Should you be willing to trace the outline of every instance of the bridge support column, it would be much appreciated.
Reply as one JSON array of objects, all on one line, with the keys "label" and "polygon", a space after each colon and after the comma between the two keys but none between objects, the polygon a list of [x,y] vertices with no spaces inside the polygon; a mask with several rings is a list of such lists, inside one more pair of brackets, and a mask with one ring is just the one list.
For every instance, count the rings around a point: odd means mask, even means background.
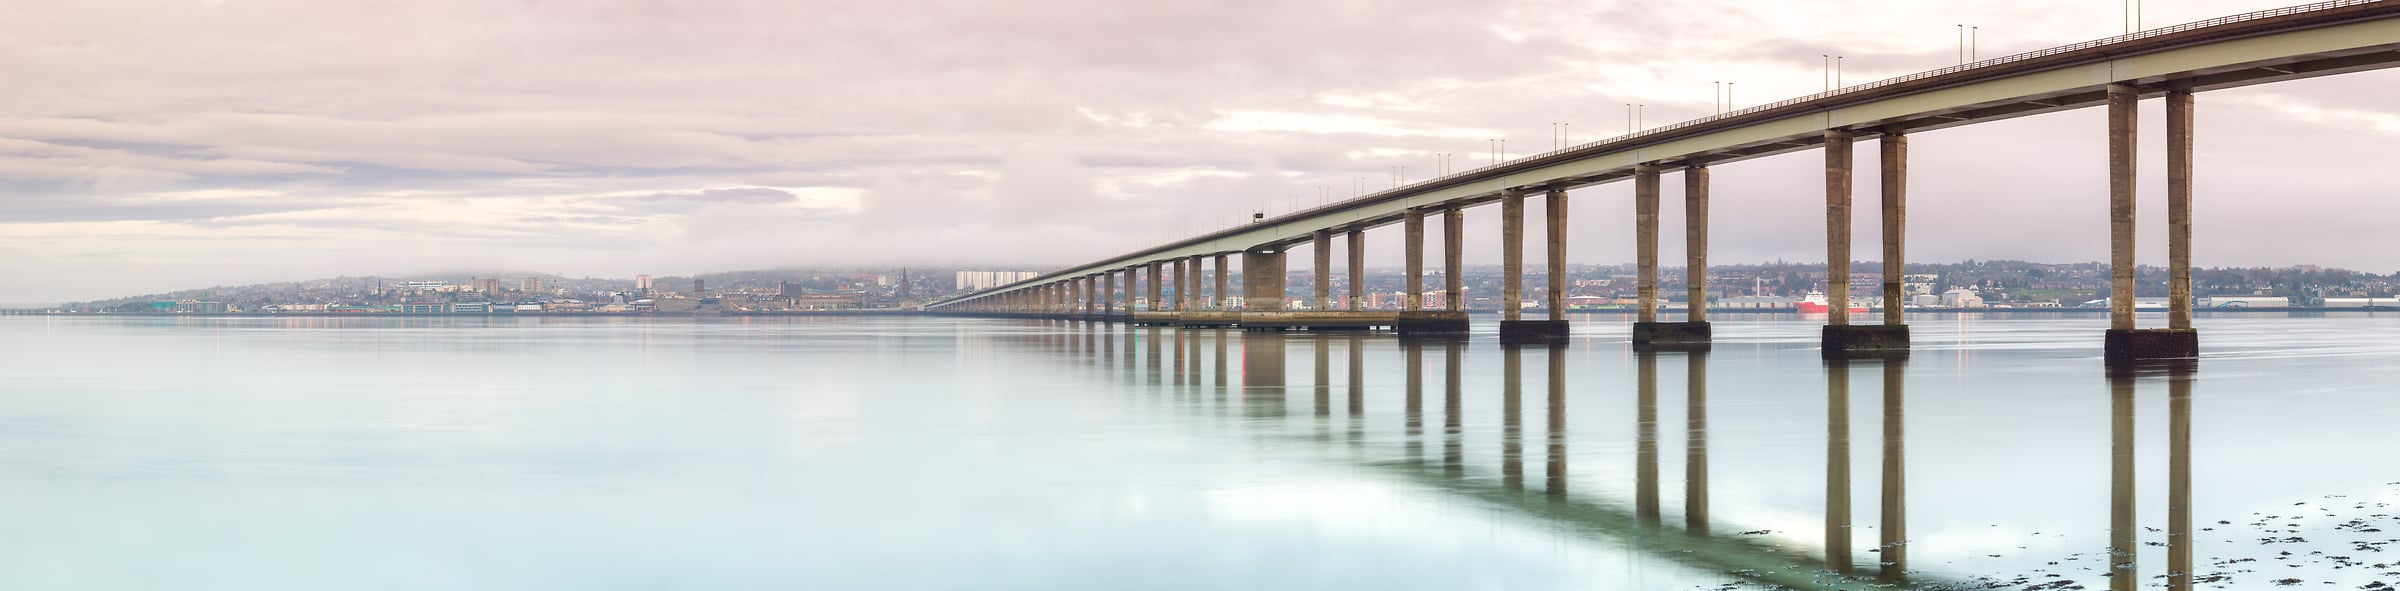
[{"label": "bridge support column", "polygon": [[[1566,209],[1565,190],[1553,189],[1546,192],[1544,198],[1546,259],[1544,268],[1548,287],[1545,294],[1547,312],[1545,320],[1526,320],[1522,318],[1523,282],[1523,195],[1512,192],[1504,195],[1504,225],[1513,221],[1515,229],[1503,231],[1510,237],[1504,244],[1504,253],[1513,253],[1513,261],[1504,266],[1509,267],[1506,318],[1502,324],[1502,340],[1513,343],[1548,342],[1555,344],[1568,338],[1569,326],[1564,314],[1564,257]],[[1512,202],[1515,208],[1513,214],[1507,212]]]},{"label": "bridge support column", "polygon": [[[1825,131],[1826,214],[1828,259],[1826,295],[1829,320],[1821,335],[1821,354],[1827,358],[1907,356],[1906,326],[1855,326],[1850,321],[1851,229],[1853,181],[1853,133],[1838,129]],[[1893,180],[1887,169],[1885,180]]]},{"label": "bridge support column", "polygon": [[1420,210],[1410,209],[1404,215],[1404,271],[1405,281],[1403,299],[1403,309],[1407,312],[1417,312],[1422,310],[1422,297],[1424,290],[1424,213]]},{"label": "bridge support column", "polygon": [[1445,310],[1456,312],[1465,311],[1463,276],[1463,211],[1458,204],[1450,204],[1443,209],[1444,232],[1444,291]]},{"label": "bridge support column", "polygon": [[1162,294],[1162,265],[1158,262],[1151,262],[1146,264],[1147,274],[1145,285],[1147,298],[1148,311],[1163,311],[1162,305],[1163,301]]},{"label": "bridge support column", "polygon": [[1312,272],[1313,300],[1312,310],[1323,311],[1331,309],[1330,297],[1331,253],[1331,230],[1319,230],[1313,233],[1312,244],[1314,263]]},{"label": "bridge support column", "polygon": [[1905,326],[1905,218],[1906,196],[1907,136],[1899,129],[1887,129],[1879,140],[1881,155],[1880,169],[1881,181],[1881,223],[1883,266],[1881,281],[1882,323],[1887,326]]},{"label": "bridge support column", "polygon": [[1099,275],[1100,288],[1099,297],[1100,306],[1099,311],[1103,319],[1113,321],[1115,313],[1115,299],[1116,295],[1115,282],[1116,275],[1112,270]]},{"label": "bridge support column", "polygon": [[1404,311],[1399,318],[1396,330],[1401,336],[1453,336],[1467,334],[1469,327],[1463,301],[1462,258],[1463,254],[1463,211],[1454,203],[1440,209],[1443,222],[1444,276],[1443,307],[1440,311],[1426,310],[1424,278],[1424,210],[1411,210],[1406,213],[1407,233],[1405,248],[1407,260],[1409,282]]},{"label": "bridge support column", "polygon": [[1279,312],[1285,310],[1285,252],[1278,250],[1255,250],[1243,252],[1244,296],[1244,309],[1248,312]]},{"label": "bridge support column", "polygon": [[[1687,259],[1686,282],[1688,290],[1686,320],[1682,322],[1659,321],[1655,319],[1637,322],[1632,329],[1631,340],[1638,346],[1669,350],[1703,351],[1710,348],[1714,332],[1706,317],[1707,296],[1707,205],[1709,193],[1709,170],[1699,163],[1691,162],[1684,172],[1686,221],[1685,236]],[[1649,182],[1650,210],[1647,238],[1639,238],[1645,234],[1637,227],[1637,239],[1648,246],[1636,249],[1649,254],[1651,281],[1655,281],[1656,244],[1658,239],[1656,194],[1658,187],[1655,177]],[[1640,212],[1642,186],[1637,175],[1637,222],[1643,218]],[[1643,299],[1655,305],[1655,295]]]},{"label": "bridge support column", "polygon": [[1230,305],[1229,284],[1230,276],[1228,255],[1218,254],[1214,256],[1215,271],[1213,295],[1215,308],[1221,310],[1228,309]]},{"label": "bridge support column", "polygon": [[1348,289],[1346,310],[1359,311],[1364,307],[1364,260],[1365,238],[1364,230],[1360,228],[1351,228],[1347,234],[1348,241],[1346,248]]},{"label": "bridge support column", "polygon": [[1190,262],[1189,258],[1178,258],[1173,262],[1175,277],[1174,281],[1175,293],[1172,299],[1172,306],[1175,311],[1189,311],[1192,300],[1191,292],[1196,284],[1193,280],[1194,271]]},{"label": "bridge support column", "polygon": [[1565,336],[1565,323],[1556,320],[1530,321],[1523,319],[1524,237],[1524,195],[1521,191],[1505,190],[1502,195],[1503,280],[1501,338],[1504,343],[1525,343],[1555,340]]},{"label": "bridge support column", "polygon": [[2110,170],[2111,260],[2111,325],[2104,338],[2104,359],[2109,362],[2194,358],[2198,357],[2198,335],[2190,326],[2189,261],[2192,125],[2193,99],[2188,89],[2173,89],[2167,94],[2170,281],[2170,327],[2166,329],[2136,329],[2134,311],[2136,299],[2135,254],[2136,120],[2136,112],[2141,89],[2131,85],[2113,84],[2108,87],[2108,122]]},{"label": "bridge support column", "polygon": [[1566,191],[1562,189],[1552,189],[1545,194],[1546,230],[1546,279],[1545,304],[1549,320],[1559,323],[1563,330],[1567,321],[1567,308],[1568,280],[1566,276],[1566,259],[1568,204]]},{"label": "bridge support column", "polygon": [[1187,268],[1192,276],[1188,285],[1190,290],[1189,295],[1183,298],[1183,308],[1187,311],[1197,310],[1206,307],[1207,300],[1204,292],[1207,273],[1205,269],[1205,259],[1203,255],[1194,255],[1187,258]]},{"label": "bridge support column", "polygon": [[1520,321],[1522,313],[1523,245],[1523,193],[1513,190],[1504,190],[1501,197],[1502,270],[1503,276],[1501,311],[1505,323]]}]

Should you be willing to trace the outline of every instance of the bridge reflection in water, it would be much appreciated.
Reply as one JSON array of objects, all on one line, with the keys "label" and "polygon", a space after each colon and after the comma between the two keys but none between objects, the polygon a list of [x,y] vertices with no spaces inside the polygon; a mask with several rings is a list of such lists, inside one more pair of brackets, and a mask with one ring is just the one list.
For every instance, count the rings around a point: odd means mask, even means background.
[{"label": "bridge reflection in water", "polygon": [[[1633,409],[1586,409],[1575,416],[1601,421],[1632,419],[1634,436],[1629,500],[1614,482],[1585,493],[1571,493],[1567,344],[1500,345],[1497,474],[1489,477],[1469,460],[1472,443],[1465,352],[1490,341],[1398,338],[1357,333],[1247,332],[1223,329],[1128,328],[1093,322],[1056,321],[1068,336],[1046,341],[1095,364],[1094,372],[1165,392],[1198,413],[1209,399],[1220,417],[1237,405],[1247,435],[1328,443],[1339,426],[1341,457],[1378,473],[1597,539],[1624,541],[1649,554],[1739,581],[1799,588],[1844,588],[1843,581],[1893,588],[1949,588],[1992,584],[2011,577],[1993,573],[1911,571],[1908,519],[1907,359],[1824,359],[1824,537],[1814,548],[1759,534],[1765,524],[1711,522],[1709,351],[1631,350]],[[2107,578],[2111,589],[2137,589],[2146,571],[2172,589],[2192,588],[2194,557],[2191,514],[2190,412],[2194,365],[2187,363],[2119,367],[2109,374],[2111,440]],[[2163,380],[2168,391],[2168,522],[2164,570],[2144,570],[2138,561],[2135,472],[2135,395],[2141,383]],[[1852,383],[1867,375],[1880,390],[1879,454],[1875,544],[1869,549],[1854,548],[1853,481]],[[1660,372],[1684,369],[1681,528],[1665,526],[1661,477]],[[1542,419],[1538,458],[1526,453],[1527,355],[1543,356],[1538,382]],[[1398,383],[1396,400],[1371,395],[1366,367],[1370,359],[1396,360]],[[1307,387],[1294,387],[1288,362],[1294,348],[1306,348]],[[1396,405],[1398,424],[1374,429],[1369,405]],[[1440,408],[1428,408],[1429,363],[1439,363]],[[1296,389],[1307,393],[1307,413],[1288,408]],[[1542,463],[1539,485],[1526,482],[1527,461]],[[1393,356],[1370,358],[1369,350],[1389,347]],[[1598,470],[1601,474],[1625,474],[1620,465]],[[1398,441],[1373,441],[1374,433],[1388,433]],[[1395,449],[1397,458],[1374,454],[1373,449]],[[1433,422],[1438,414],[1439,434],[1427,433]]]}]

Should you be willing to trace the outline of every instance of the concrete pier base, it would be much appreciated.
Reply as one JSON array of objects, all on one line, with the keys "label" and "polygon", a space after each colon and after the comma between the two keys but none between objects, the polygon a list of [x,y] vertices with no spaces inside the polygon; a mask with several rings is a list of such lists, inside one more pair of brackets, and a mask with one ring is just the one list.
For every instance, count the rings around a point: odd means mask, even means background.
[{"label": "concrete pier base", "polygon": [[1908,325],[1829,325],[1824,327],[1821,338],[1822,355],[1826,358],[1891,358],[1908,357],[1910,348],[1910,334]]},{"label": "concrete pier base", "polygon": [[1246,330],[1367,330],[1379,327],[1394,327],[1398,325],[1401,313],[1393,312],[1246,312],[1239,315],[1240,326]]},{"label": "concrete pier base", "polygon": [[1207,312],[1185,312],[1180,314],[1178,322],[1181,326],[1201,328],[1220,328],[1240,325],[1243,313],[1230,311],[1209,311]]},{"label": "concrete pier base", "polygon": [[2109,362],[2116,362],[2173,359],[2194,359],[2198,357],[2198,335],[2194,329],[2111,329],[2106,331],[2104,342],[2104,359]]},{"label": "concrete pier base", "polygon": [[1506,320],[1500,324],[1500,338],[1502,343],[1545,343],[1565,340],[1569,335],[1569,322],[1565,320]]},{"label": "concrete pier base", "polygon": [[1400,313],[1396,321],[1395,330],[1401,336],[1460,336],[1469,333],[1469,325],[1467,314],[1462,311],[1413,311]]},{"label": "concrete pier base", "polygon": [[1138,311],[1127,314],[1127,320],[1132,324],[1138,326],[1164,326],[1177,324],[1179,317],[1179,313],[1160,311]]},{"label": "concrete pier base", "polygon": [[1703,321],[1681,322],[1636,322],[1632,327],[1631,340],[1635,345],[1653,345],[1672,350],[1705,349],[1713,343],[1713,329],[1710,323]]}]

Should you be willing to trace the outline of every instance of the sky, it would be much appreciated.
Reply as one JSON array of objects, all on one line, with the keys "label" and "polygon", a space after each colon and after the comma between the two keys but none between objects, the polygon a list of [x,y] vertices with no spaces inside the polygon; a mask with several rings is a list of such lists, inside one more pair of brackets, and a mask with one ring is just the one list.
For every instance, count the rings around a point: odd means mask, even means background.
[{"label": "sky", "polygon": [[[1394,166],[1422,180],[1446,154],[1455,169],[1489,164],[1495,137],[1517,157],[1551,148],[1561,127],[1575,144],[1624,133],[1627,103],[1641,103],[1644,128],[1712,114],[1725,81],[1738,108],[1823,90],[1823,54],[1843,55],[1842,81],[1852,84],[1957,64],[1957,25],[1977,26],[1974,52],[1984,59],[2119,34],[2127,26],[2119,3],[2083,0],[1738,2],[1221,0],[552,1],[97,0],[9,3],[0,18],[0,278],[0,302],[40,303],[312,277],[520,271],[603,277],[809,266],[958,265],[1040,270],[1085,263],[1318,199],[1389,187]],[[2196,265],[2322,264],[2383,273],[2400,271],[2400,208],[2386,179],[2400,133],[2399,72],[2379,71],[2201,94],[2198,100]],[[2086,109],[1912,135],[1910,260],[2106,260],[2108,254],[2102,112]],[[1714,174],[1711,262],[1824,261],[1820,155],[1815,150],[1720,166]],[[1574,191],[1569,259],[1580,264],[1633,260],[1631,185],[1621,182]],[[2163,105],[2143,104],[2142,261],[2163,263]],[[2150,1],[2140,24],[2150,28],[2285,5],[2258,0]],[[1497,262],[1496,208],[1472,209],[1468,221],[1469,262]],[[1398,263],[1398,227],[1370,233],[1369,264]],[[1859,207],[1856,259],[1877,259],[1874,208]],[[1681,258],[1680,208],[1668,206],[1663,257]],[[1860,143],[1860,179],[1874,179],[1873,141]],[[1670,172],[1664,193],[1673,205],[1682,183]]]}]

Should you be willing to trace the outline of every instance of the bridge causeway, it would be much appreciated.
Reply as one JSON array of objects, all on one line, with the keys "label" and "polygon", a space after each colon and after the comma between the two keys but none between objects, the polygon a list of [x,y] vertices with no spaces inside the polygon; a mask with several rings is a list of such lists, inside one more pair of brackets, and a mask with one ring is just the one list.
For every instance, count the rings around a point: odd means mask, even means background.
[{"label": "bridge causeway", "polygon": [[[2106,108],[2111,274],[2106,356],[2111,361],[2196,358],[2200,339],[2192,327],[2191,260],[2196,96],[2202,92],[2393,67],[2400,55],[2400,0],[2338,0],[2222,17],[1860,84],[1489,165],[1052,272],[1016,283],[927,305],[929,312],[1276,329],[1389,328],[1405,334],[1455,334],[1467,330],[1461,279],[1464,208],[1499,202],[1504,278],[1500,335],[1508,342],[1544,342],[1567,336],[1564,259],[1569,189],[1627,180],[1633,181],[1639,303],[1634,343],[1704,349],[1713,340],[1706,309],[1710,169],[1716,165],[1810,149],[1824,153],[1827,277],[1850,277],[1854,143],[1875,139],[1882,170],[1876,183],[1883,275],[1880,323],[1853,324],[1848,281],[1827,281],[1829,310],[1820,343],[1828,358],[1905,356],[1911,345],[1898,283],[1905,263],[1909,134],[2087,107]],[[2170,292],[2167,327],[2138,327],[2134,315],[2136,105],[2153,97],[2166,102],[2167,210]],[[1683,179],[1689,310],[1681,321],[1662,318],[1658,288],[1659,192],[1662,175],[1672,173]],[[1362,311],[1364,232],[1389,224],[1403,225],[1406,284],[1401,311]],[[1523,318],[1524,201],[1535,194],[1545,201],[1547,313],[1543,319]],[[1305,312],[1291,308],[1285,286],[1287,250],[1310,244],[1316,281]],[[1425,217],[1441,216],[1443,287],[1433,292],[1425,286]],[[1337,309],[1331,292],[1333,236],[1346,241],[1349,302]],[[1240,305],[1228,299],[1234,254],[1240,254]]]}]

